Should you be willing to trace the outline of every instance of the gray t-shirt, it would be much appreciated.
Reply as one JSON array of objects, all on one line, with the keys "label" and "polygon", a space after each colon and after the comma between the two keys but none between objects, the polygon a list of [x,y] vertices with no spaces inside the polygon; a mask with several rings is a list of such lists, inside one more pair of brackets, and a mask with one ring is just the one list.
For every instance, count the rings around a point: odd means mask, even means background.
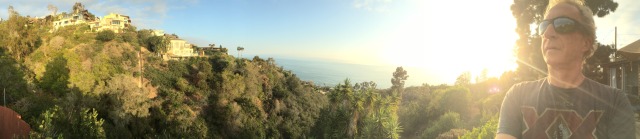
[{"label": "gray t-shirt", "polygon": [[585,139],[594,138],[605,139],[609,138],[614,139],[622,139],[635,138],[635,121],[633,115],[633,110],[626,95],[619,90],[596,82],[586,78],[578,88],[574,88],[566,89],[553,86],[548,83],[547,78],[539,80],[520,83],[513,86],[507,93],[503,101],[499,120],[498,133],[508,134],[518,138],[531,139],[541,139],[545,138],[554,139]]}]

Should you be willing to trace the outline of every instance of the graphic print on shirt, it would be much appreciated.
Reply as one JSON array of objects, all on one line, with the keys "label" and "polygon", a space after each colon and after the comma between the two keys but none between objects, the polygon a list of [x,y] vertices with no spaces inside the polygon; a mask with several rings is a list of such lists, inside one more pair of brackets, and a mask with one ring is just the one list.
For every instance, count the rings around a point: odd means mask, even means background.
[{"label": "graphic print on shirt", "polygon": [[521,109],[523,116],[523,120],[525,125],[525,129],[522,134],[524,138],[544,138],[548,139],[559,138],[584,139],[593,139],[598,138],[595,136],[596,126],[603,114],[603,111],[595,110],[589,111],[584,117],[578,114],[575,110],[565,109],[560,109],[546,108],[539,116],[535,107],[523,106]]}]

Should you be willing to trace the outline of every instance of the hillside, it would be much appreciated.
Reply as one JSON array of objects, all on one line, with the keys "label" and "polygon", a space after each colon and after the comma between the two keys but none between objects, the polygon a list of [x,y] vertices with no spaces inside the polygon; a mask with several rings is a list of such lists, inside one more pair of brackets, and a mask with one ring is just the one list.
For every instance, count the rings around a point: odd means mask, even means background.
[{"label": "hillside", "polygon": [[2,47],[2,73],[0,86],[7,91],[6,106],[22,114],[22,119],[31,125],[33,136],[50,137],[62,136],[73,138],[131,138],[135,137],[154,138],[171,138],[182,137],[207,138],[284,137],[298,138],[308,133],[318,117],[320,111],[327,103],[327,99],[312,85],[299,80],[294,74],[275,65],[273,59],[237,59],[222,52],[204,57],[165,61],[153,52],[148,51],[143,33],[132,27],[128,29],[124,33],[114,34],[106,40],[100,37],[106,32],[90,32],[88,26],[76,25],[63,27],[51,33],[46,23],[30,23],[28,18],[17,15],[0,23],[0,30],[9,33],[0,35],[0,43]]},{"label": "hillside", "polygon": [[312,83],[300,80],[295,74],[277,65],[273,58],[262,59],[258,55],[251,59],[236,58],[223,51],[209,51],[203,56],[194,56],[175,60],[167,60],[162,57],[169,45],[166,37],[153,35],[153,31],[129,26],[118,33],[109,30],[101,31],[92,30],[87,24],[70,25],[54,29],[51,25],[52,20],[37,20],[19,15],[17,11],[7,20],[0,22],[0,44],[0,87],[7,93],[3,105],[14,110],[30,125],[32,138],[58,137],[73,138],[395,138],[444,138],[461,136],[467,138],[487,137],[492,138],[501,101],[508,86],[513,84],[512,73],[505,73],[501,79],[484,77],[484,81],[472,84],[470,74],[461,74],[455,86],[441,85],[403,86],[409,75],[401,66],[387,75],[378,75],[391,78],[392,87],[388,89],[377,89],[375,82],[352,83],[347,79],[333,87],[317,86]]}]

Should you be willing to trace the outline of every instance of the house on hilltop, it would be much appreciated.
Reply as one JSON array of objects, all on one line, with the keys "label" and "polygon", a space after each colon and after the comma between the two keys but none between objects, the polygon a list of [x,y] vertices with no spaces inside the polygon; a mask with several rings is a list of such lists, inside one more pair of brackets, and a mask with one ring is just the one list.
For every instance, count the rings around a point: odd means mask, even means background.
[{"label": "house on hilltop", "polygon": [[81,3],[76,3],[73,7],[73,11],[72,13],[68,13],[64,12],[60,14],[54,15],[54,20],[53,25],[54,29],[58,29],[58,28],[70,25],[86,24],[87,23],[94,22],[96,21],[96,17],[92,13],[88,12]]},{"label": "house on hilltop", "polygon": [[64,12],[60,14],[56,14],[55,12],[52,12],[53,22],[53,29],[56,30],[62,27],[71,25],[88,24],[92,31],[96,31],[111,30],[117,33],[121,33],[127,28],[131,26],[131,19],[129,16],[115,13],[111,13],[107,15],[102,18],[97,17],[91,13],[86,9],[84,7],[81,3],[76,3],[73,7],[73,12],[69,13]]},{"label": "house on hilltop", "polygon": [[152,30],[152,34],[155,36],[164,36],[165,35],[164,30],[154,30],[156,29]]},{"label": "house on hilltop", "polygon": [[130,17],[125,15],[113,13],[109,13],[111,14],[105,16],[97,21],[90,24],[89,24],[91,29],[95,31],[111,30],[115,32],[116,33],[122,33],[124,29],[130,26],[131,26],[131,21]]},{"label": "house on hilltop", "polygon": [[88,18],[81,14],[74,13],[68,14],[66,12],[61,14],[56,15],[55,19],[57,19],[57,20],[53,22],[53,25],[54,29],[58,29],[61,27],[72,25],[85,24],[89,22],[93,22],[93,20],[88,19]]},{"label": "house on hilltop", "polygon": [[190,57],[194,57],[198,56],[195,52],[192,44],[188,43],[186,40],[180,39],[177,35],[173,35],[165,34],[164,37],[169,40],[169,44],[167,47],[167,49],[163,55],[163,59],[165,60],[174,59],[178,59]]},{"label": "house on hilltop", "polygon": [[194,45],[189,43],[185,40],[181,39],[175,34],[164,34],[164,31],[160,30],[153,30],[152,34],[157,35],[162,32],[164,39],[168,40],[168,44],[165,51],[161,55],[164,60],[177,60],[185,58],[194,57],[207,57],[216,53],[222,53],[226,54],[228,50],[220,45],[219,47],[215,47],[215,44],[210,44],[209,47],[198,47]]},{"label": "house on hilltop", "polygon": [[220,52],[226,54],[227,54],[228,51],[227,48],[223,48],[222,45],[219,45],[219,47],[216,47],[215,44],[209,44],[209,47],[202,47],[197,50],[199,56],[209,56],[215,54],[213,53],[218,53]]},{"label": "house on hilltop", "polygon": [[197,56],[195,55],[194,54],[194,50],[192,45],[185,40],[179,39],[172,39],[171,38],[170,43],[167,53],[174,56],[175,57],[188,57]]}]

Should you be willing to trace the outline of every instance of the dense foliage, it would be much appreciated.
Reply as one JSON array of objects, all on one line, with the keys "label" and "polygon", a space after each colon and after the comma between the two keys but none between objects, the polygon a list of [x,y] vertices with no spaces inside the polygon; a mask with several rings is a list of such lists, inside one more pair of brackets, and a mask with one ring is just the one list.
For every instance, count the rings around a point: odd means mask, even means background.
[{"label": "dense foliage", "polygon": [[272,58],[237,59],[222,52],[215,53],[208,57],[164,61],[157,55],[150,52],[147,48],[159,54],[166,48],[167,40],[161,36],[150,35],[148,31],[128,31],[116,34],[111,31],[91,32],[86,25],[75,25],[63,27],[53,30],[49,27],[32,22],[16,13],[13,17],[0,23],[0,29],[10,34],[0,34],[1,53],[0,58],[0,67],[3,71],[0,82],[0,87],[7,92],[6,106],[17,111],[32,126],[32,136],[39,138],[51,137],[56,138],[203,138],[302,138],[311,136],[311,131],[320,115],[320,111],[327,105],[327,99],[319,88],[298,78],[295,74],[276,65]]},{"label": "dense foliage", "polygon": [[107,42],[113,40],[115,37],[115,33],[113,31],[109,30],[106,30],[98,32],[96,36],[96,40],[104,42]]}]

